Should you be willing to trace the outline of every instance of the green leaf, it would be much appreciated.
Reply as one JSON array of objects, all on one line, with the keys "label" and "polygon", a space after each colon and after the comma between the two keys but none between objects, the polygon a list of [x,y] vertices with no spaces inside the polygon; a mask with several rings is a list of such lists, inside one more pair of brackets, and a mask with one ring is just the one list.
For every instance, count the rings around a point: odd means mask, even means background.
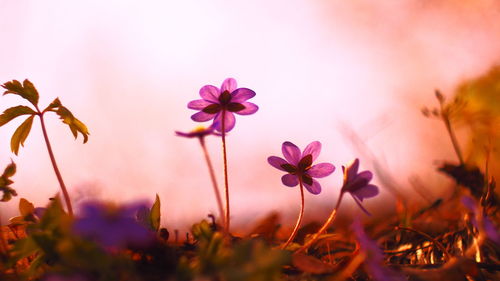
[{"label": "green leaf", "polygon": [[8,178],[13,176],[16,172],[16,164],[12,161],[4,170],[2,177],[4,177]]},{"label": "green leaf", "polygon": [[0,116],[0,126],[2,126],[19,116],[24,115],[30,114],[33,115],[37,113],[29,107],[19,105],[21,106],[17,106],[6,109]]},{"label": "green leaf", "polygon": [[20,213],[22,216],[26,216],[31,214],[33,213],[35,209],[33,204],[24,198],[21,198],[19,204],[19,209]]},{"label": "green leaf", "polygon": [[160,226],[160,219],[161,215],[160,206],[161,208],[160,199],[157,193],[156,196],[155,202],[151,208],[150,217],[151,224],[152,228],[156,231],[158,231]]},{"label": "green leaf", "polygon": [[88,140],[89,131],[85,124],[73,116],[73,115],[67,108],[63,106],[57,97],[43,112],[52,111],[59,115],[60,119],[66,124],[68,125],[73,135],[76,140],[78,132],[81,133],[84,139],[83,143],[86,143]]},{"label": "green leaf", "polygon": [[1,86],[7,90],[4,93],[4,95],[9,94],[14,94],[18,95],[27,100],[34,105],[37,106],[39,98],[39,95],[36,89],[33,84],[29,80],[25,79],[22,85],[19,81],[15,80],[6,83]]},{"label": "green leaf", "polygon": [[34,115],[32,115],[23,122],[16,130],[13,135],[11,139],[11,149],[13,153],[17,155],[19,150],[19,145],[24,146],[24,142],[29,134],[29,133],[31,129],[34,117]]},{"label": "green leaf", "polygon": [[11,162],[5,169],[3,173],[0,177],[0,191],[3,192],[2,199],[1,197],[0,201],[5,202],[9,201],[13,196],[17,196],[17,192],[9,186],[9,185],[13,183],[14,182],[8,178],[12,177],[15,174],[16,170],[16,166],[14,162]]}]

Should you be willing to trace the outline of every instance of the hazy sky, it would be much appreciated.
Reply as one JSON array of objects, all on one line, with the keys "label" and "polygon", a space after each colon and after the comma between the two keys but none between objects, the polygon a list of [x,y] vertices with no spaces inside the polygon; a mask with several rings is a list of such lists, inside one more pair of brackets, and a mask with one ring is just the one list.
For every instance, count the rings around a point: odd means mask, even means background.
[{"label": "hazy sky", "polygon": [[[83,146],[80,139],[74,141],[69,130],[55,116],[47,117],[49,133],[61,171],[75,201],[93,197],[120,202],[138,198],[152,201],[158,192],[163,202],[163,223],[168,226],[183,227],[217,210],[208,175],[197,141],[174,137],[174,130],[188,131],[199,125],[189,120],[194,111],[185,108],[189,100],[198,99],[199,88],[207,84],[219,85],[226,77],[234,77],[241,86],[253,89],[258,95],[252,100],[261,107],[255,115],[237,117],[236,126],[228,138],[229,164],[233,218],[236,224],[274,209],[287,213],[285,219],[293,218],[298,214],[299,191],[282,186],[280,179],[282,173],[266,163],[268,155],[281,155],[281,142],[288,140],[302,148],[316,139],[323,143],[323,150],[318,160],[331,162],[338,168],[333,175],[321,180],[324,191],[320,196],[306,195],[306,217],[327,212],[337,198],[341,182],[341,166],[355,157],[361,157],[362,168],[369,169],[369,163],[353,147],[339,127],[354,129],[404,188],[412,175],[420,175],[436,197],[442,192],[433,186],[444,179],[434,171],[434,160],[453,159],[452,149],[439,122],[425,119],[419,114],[421,106],[435,103],[432,90],[439,88],[449,95],[460,81],[482,73],[500,60],[500,3],[494,0],[386,1],[193,1],[38,1],[0,0],[0,82],[30,78],[41,94],[40,103],[43,107],[56,97],[90,128],[90,141]],[[3,168],[12,158],[18,165],[18,172],[14,178],[19,195],[42,205],[59,190],[45,147],[38,122],[34,123],[32,132],[18,156],[10,153],[10,136],[22,119],[0,128],[0,163]],[[222,171],[219,138],[207,141],[222,185]],[[20,102],[20,98],[11,95],[0,98],[1,111]],[[391,197],[382,190],[382,196],[368,200],[367,207],[377,214],[377,204]],[[10,217],[17,198],[2,207],[2,216]],[[344,212],[357,210],[348,197]]]}]

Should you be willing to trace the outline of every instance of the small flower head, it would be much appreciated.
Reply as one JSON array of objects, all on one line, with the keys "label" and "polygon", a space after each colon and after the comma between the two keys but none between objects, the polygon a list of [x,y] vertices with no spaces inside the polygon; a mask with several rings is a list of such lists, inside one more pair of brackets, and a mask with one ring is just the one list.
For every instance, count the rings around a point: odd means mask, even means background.
[{"label": "small flower head", "polygon": [[258,106],[246,101],[255,96],[255,92],[247,88],[237,88],[237,83],[235,79],[231,78],[227,78],[222,84],[220,89],[212,85],[206,85],[201,88],[199,92],[202,99],[192,101],[188,103],[188,108],[200,111],[191,116],[192,120],[199,122],[204,122],[214,119],[214,129],[220,132],[222,131],[222,118],[224,115],[224,131],[228,132],[234,128],[235,122],[234,112],[241,115],[249,115],[254,113],[258,110]]},{"label": "small flower head", "polygon": [[314,165],[312,165],[318,156],[321,150],[321,144],[318,140],[311,143],[301,152],[299,148],[289,141],[283,143],[282,150],[285,159],[275,156],[268,157],[268,163],[278,169],[287,172],[282,178],[282,183],[287,186],[292,187],[296,186],[301,181],[309,192],[313,194],[319,194],[321,191],[321,184],[313,178],[321,178],[330,175],[336,169],[331,163],[321,163]]},{"label": "small flower head", "polygon": [[190,138],[194,138],[196,137],[202,139],[207,136],[209,135],[213,135],[220,136],[220,133],[215,132],[215,126],[217,126],[217,122],[208,127],[200,126],[189,132],[185,133],[186,132],[175,131],[176,135],[182,137]]},{"label": "small flower head", "polygon": [[359,161],[356,157],[347,167],[342,166],[343,171],[344,175],[344,179],[343,186],[340,193],[348,192],[351,194],[355,201],[366,214],[371,215],[360,203],[366,198],[370,198],[376,196],[379,192],[378,187],[374,185],[369,183],[373,177],[373,174],[369,171],[365,171],[358,173],[359,165]]},{"label": "small flower head", "polygon": [[153,237],[151,232],[137,222],[136,215],[141,205],[137,204],[128,206],[113,206],[98,202],[87,202],[82,207],[83,213],[80,217],[76,219],[73,228],[74,233],[80,236],[94,241],[107,249],[119,249],[124,248],[129,245],[135,245],[139,246],[148,244]]}]

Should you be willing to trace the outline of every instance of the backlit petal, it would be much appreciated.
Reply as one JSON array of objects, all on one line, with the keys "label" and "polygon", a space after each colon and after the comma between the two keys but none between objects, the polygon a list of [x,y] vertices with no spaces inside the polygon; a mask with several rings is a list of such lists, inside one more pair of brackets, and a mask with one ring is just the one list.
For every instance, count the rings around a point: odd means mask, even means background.
[{"label": "backlit petal", "polygon": [[191,116],[191,119],[197,122],[204,122],[212,119],[213,117],[214,119],[215,114],[209,114],[202,111],[196,113]]},{"label": "backlit petal", "polygon": [[232,94],[231,102],[235,102],[240,103],[244,102],[249,99],[255,96],[256,94],[253,90],[246,88],[238,88],[240,89],[236,89]]},{"label": "backlit petal", "polygon": [[377,186],[373,185],[369,184],[371,185],[367,185],[351,193],[354,195],[361,201],[362,201],[366,198],[370,198],[375,196],[378,195],[379,191]]},{"label": "backlit petal", "polygon": [[287,141],[282,144],[282,152],[286,160],[291,164],[297,166],[297,165],[301,158],[301,154],[300,150],[296,145],[292,143]]},{"label": "backlit petal", "polygon": [[215,116],[214,123],[218,122],[220,124],[215,125],[214,129],[222,133],[222,126],[224,125],[224,131],[227,132],[231,131],[234,128],[235,124],[235,117],[233,113],[226,111],[225,110],[224,116],[225,116],[224,120],[224,124],[223,125],[222,122],[222,111]]},{"label": "backlit petal", "polygon": [[206,100],[215,103],[219,103],[218,98],[221,92],[220,92],[218,88],[212,85],[205,85],[200,89],[199,93],[202,98]]},{"label": "backlit petal", "polygon": [[230,93],[232,93],[237,87],[237,83],[235,79],[233,78],[228,78],[226,79],[225,79],[221,86],[221,92],[227,91]]},{"label": "backlit petal", "polygon": [[242,105],[245,106],[245,109],[235,112],[236,113],[240,115],[249,115],[254,113],[259,109],[258,106],[252,103],[248,102],[243,102]]},{"label": "backlit petal", "polygon": [[321,143],[318,141],[313,141],[315,142],[311,142],[304,150],[302,154],[302,157],[307,156],[305,155],[311,154],[313,157],[313,163],[319,155],[321,150]]},{"label": "backlit petal", "polygon": [[288,163],[287,161],[279,157],[275,156],[271,156],[267,158],[269,164],[276,168],[280,170],[285,171],[281,166]]},{"label": "backlit petal", "polygon": [[297,176],[289,174],[283,175],[281,179],[283,184],[290,187],[293,187],[297,185],[299,181],[298,180]]},{"label": "backlit petal", "polygon": [[333,173],[335,169],[334,165],[333,165],[329,163],[320,163],[311,167],[307,172],[311,177],[320,178],[325,177]]},{"label": "backlit petal", "polygon": [[307,185],[309,184],[304,183],[304,187],[311,193],[315,195],[319,194],[321,191],[321,186],[319,182],[313,179],[312,185]]},{"label": "backlit petal", "polygon": [[187,106],[189,109],[200,110],[201,110],[208,106],[212,104],[212,103],[207,101],[203,99],[199,99],[201,100],[194,100],[189,102]]}]

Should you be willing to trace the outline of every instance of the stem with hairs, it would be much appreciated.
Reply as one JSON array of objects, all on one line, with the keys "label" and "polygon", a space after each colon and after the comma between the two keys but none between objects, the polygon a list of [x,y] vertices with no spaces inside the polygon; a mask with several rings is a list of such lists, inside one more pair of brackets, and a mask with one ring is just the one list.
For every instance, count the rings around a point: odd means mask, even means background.
[{"label": "stem with hairs", "polygon": [[225,213],[225,231],[228,235],[229,234],[230,226],[230,209],[229,194],[228,175],[228,171],[226,146],[225,135],[226,137],[225,128],[225,110],[222,110],[222,119],[221,124],[222,134],[223,158],[224,171],[225,193],[226,206]]},{"label": "stem with hairs", "polygon": [[297,233],[303,217],[304,211],[304,195],[302,179],[299,176],[299,181],[301,200],[301,207],[299,215],[295,226],[287,241],[285,243],[281,248],[284,249],[292,242],[295,237]]}]

